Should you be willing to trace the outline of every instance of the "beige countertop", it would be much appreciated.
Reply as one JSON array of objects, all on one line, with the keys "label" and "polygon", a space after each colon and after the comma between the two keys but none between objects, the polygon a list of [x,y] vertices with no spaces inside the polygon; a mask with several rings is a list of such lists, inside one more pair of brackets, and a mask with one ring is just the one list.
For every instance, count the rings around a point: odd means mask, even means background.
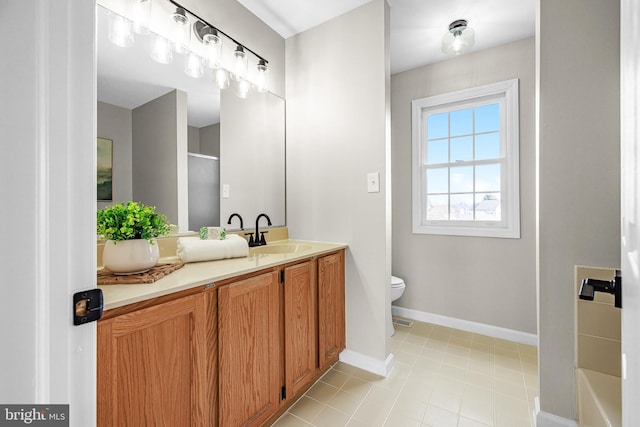
[{"label": "beige countertop", "polygon": [[[278,245],[298,245],[296,253],[258,253],[266,247],[251,248],[247,257],[204,262],[188,263],[180,269],[151,284],[102,285],[98,286],[103,291],[104,301],[104,310],[107,310],[158,297],[225,279],[316,256],[346,248],[346,244],[309,241],[289,240],[272,241],[266,246],[275,250]],[[180,261],[177,257],[160,259],[160,262]]]}]

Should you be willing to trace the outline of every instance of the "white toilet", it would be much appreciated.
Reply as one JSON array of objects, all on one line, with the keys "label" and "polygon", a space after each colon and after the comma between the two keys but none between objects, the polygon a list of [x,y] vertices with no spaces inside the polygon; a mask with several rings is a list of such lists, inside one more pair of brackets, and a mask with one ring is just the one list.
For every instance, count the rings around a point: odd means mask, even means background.
[{"label": "white toilet", "polygon": [[[404,292],[406,286],[404,280],[395,276],[391,276],[391,284],[390,282],[391,290],[391,302],[395,301],[401,297]],[[392,319],[390,314],[391,327],[390,325],[391,337],[396,333],[394,328]],[[391,304],[388,309],[391,311]]]}]

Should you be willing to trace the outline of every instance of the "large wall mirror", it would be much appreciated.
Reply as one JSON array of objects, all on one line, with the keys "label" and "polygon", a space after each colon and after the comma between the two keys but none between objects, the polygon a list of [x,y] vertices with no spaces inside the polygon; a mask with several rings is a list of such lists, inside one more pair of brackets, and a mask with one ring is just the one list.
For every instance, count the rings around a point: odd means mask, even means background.
[{"label": "large wall mirror", "polygon": [[[124,48],[112,44],[108,38],[110,11],[98,5],[97,22],[97,137],[113,140],[113,173],[112,186],[113,202],[136,200],[155,206],[183,231],[197,231],[200,226],[222,225],[232,230],[241,227],[237,219],[229,226],[226,221],[232,213],[239,213],[244,219],[245,228],[250,228],[259,212],[268,214],[274,226],[286,224],[285,211],[285,108],[283,99],[271,93],[252,90],[245,99],[237,96],[234,85],[221,91],[213,84],[213,71],[204,65],[203,76],[196,78],[185,75],[185,55],[174,52],[172,64],[159,64],[150,58],[151,34],[136,34],[133,46]],[[112,203],[99,201],[98,209]]]}]

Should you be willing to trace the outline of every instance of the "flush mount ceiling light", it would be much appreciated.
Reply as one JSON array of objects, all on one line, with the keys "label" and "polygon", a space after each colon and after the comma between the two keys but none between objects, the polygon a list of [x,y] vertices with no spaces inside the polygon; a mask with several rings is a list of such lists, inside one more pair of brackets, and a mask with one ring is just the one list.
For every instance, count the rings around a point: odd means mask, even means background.
[{"label": "flush mount ceiling light", "polygon": [[454,21],[449,25],[448,32],[443,36],[442,43],[442,52],[446,54],[455,55],[461,54],[469,50],[473,46],[475,38],[475,33],[473,28],[468,27],[468,22],[464,19],[461,19]]}]

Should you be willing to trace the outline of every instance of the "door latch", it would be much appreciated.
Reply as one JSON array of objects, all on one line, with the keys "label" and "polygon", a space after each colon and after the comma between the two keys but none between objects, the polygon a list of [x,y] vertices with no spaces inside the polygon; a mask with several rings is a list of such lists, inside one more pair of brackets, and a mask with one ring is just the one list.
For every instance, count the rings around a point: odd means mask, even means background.
[{"label": "door latch", "polygon": [[103,294],[101,289],[96,288],[89,290],[80,292],[73,294],[73,315],[74,325],[79,325],[99,320],[101,318],[103,310]]}]

